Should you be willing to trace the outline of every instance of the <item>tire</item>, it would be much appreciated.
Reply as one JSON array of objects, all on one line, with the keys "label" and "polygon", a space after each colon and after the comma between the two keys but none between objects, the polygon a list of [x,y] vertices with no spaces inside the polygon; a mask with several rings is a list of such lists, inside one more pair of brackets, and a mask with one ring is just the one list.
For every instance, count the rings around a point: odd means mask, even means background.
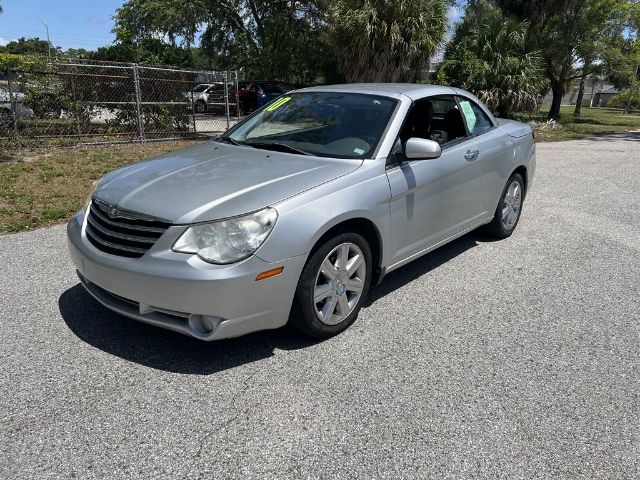
[{"label": "tire", "polygon": [[[355,233],[342,233],[329,240],[312,253],[303,270],[298,283],[289,320],[290,325],[302,333],[316,338],[325,339],[338,334],[348,328],[356,319],[368,292],[371,280],[372,267],[372,256],[370,247],[364,237]],[[343,270],[345,250],[345,245],[348,259],[346,264],[351,266],[353,273]],[[329,260],[334,269],[329,269],[324,260]],[[316,303],[314,299],[327,295]],[[355,260],[360,255],[361,262]],[[325,272],[331,273],[332,277]]]},{"label": "tire", "polygon": [[203,100],[198,100],[195,105],[195,109],[194,107],[196,113],[203,113],[207,111],[207,106],[206,102],[202,101]]},{"label": "tire", "polygon": [[504,239],[510,237],[517,226],[522,210],[522,206],[525,196],[525,190],[523,178],[519,173],[515,173],[510,177],[505,186],[501,196],[492,221],[485,228],[486,233],[498,239]]}]

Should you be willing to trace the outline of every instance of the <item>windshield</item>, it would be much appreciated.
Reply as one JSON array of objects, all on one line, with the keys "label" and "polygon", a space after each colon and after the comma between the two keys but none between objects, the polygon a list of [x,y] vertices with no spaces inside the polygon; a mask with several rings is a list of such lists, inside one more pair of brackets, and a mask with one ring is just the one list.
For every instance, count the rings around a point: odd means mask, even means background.
[{"label": "windshield", "polygon": [[232,143],[267,149],[293,152],[326,157],[362,159],[370,158],[378,145],[397,104],[397,100],[387,97],[363,94],[331,92],[302,92],[282,96],[268,104],[221,139]]},{"label": "windshield", "polygon": [[192,93],[193,91],[195,93],[202,92],[207,89],[210,85],[206,84],[201,84],[192,89]]}]

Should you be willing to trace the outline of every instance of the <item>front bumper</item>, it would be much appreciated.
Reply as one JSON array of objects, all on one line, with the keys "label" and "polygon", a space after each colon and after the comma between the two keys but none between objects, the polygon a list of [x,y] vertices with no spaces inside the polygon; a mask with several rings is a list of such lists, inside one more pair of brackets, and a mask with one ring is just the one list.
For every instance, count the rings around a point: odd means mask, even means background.
[{"label": "front bumper", "polygon": [[[238,336],[256,331],[281,327],[286,323],[297,284],[305,259],[303,255],[271,263],[254,256],[233,265],[213,265],[200,260],[197,256],[172,252],[170,247],[185,227],[171,227],[143,257],[135,259],[116,256],[102,252],[89,243],[84,232],[84,214],[78,213],[69,223],[67,229],[69,250],[82,284],[90,294],[107,308],[130,318],[205,340],[213,340]],[[259,281],[255,281],[257,274],[281,266],[285,269],[280,275]]]}]

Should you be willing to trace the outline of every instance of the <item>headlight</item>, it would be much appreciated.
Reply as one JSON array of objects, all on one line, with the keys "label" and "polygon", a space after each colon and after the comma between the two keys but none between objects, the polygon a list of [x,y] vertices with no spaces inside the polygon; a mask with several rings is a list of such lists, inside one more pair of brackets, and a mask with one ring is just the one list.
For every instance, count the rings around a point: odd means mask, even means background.
[{"label": "headlight", "polygon": [[226,220],[190,226],[178,239],[173,246],[172,250],[176,252],[196,254],[204,261],[217,264],[227,264],[236,262],[248,257],[256,251],[267,238],[274,226],[277,218],[277,211],[272,208],[267,208],[258,212]]}]

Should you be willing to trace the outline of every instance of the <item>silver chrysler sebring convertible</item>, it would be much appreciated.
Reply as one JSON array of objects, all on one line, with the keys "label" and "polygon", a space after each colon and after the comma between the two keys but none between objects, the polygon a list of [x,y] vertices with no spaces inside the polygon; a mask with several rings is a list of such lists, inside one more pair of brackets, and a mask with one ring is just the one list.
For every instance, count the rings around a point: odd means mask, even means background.
[{"label": "silver chrysler sebring convertible", "polygon": [[380,282],[386,274],[480,226],[497,238],[506,238],[515,230],[535,169],[535,141],[529,125],[495,118],[477,98],[462,90],[438,86],[391,84],[353,84],[302,89],[290,92],[260,109],[216,140],[150,159],[110,172],[99,181],[83,209],[68,224],[69,249],[84,288],[104,306],[127,317],[206,340],[234,337],[258,330],[278,328],[288,323],[305,333],[322,339],[339,333],[355,321],[372,282]]}]

